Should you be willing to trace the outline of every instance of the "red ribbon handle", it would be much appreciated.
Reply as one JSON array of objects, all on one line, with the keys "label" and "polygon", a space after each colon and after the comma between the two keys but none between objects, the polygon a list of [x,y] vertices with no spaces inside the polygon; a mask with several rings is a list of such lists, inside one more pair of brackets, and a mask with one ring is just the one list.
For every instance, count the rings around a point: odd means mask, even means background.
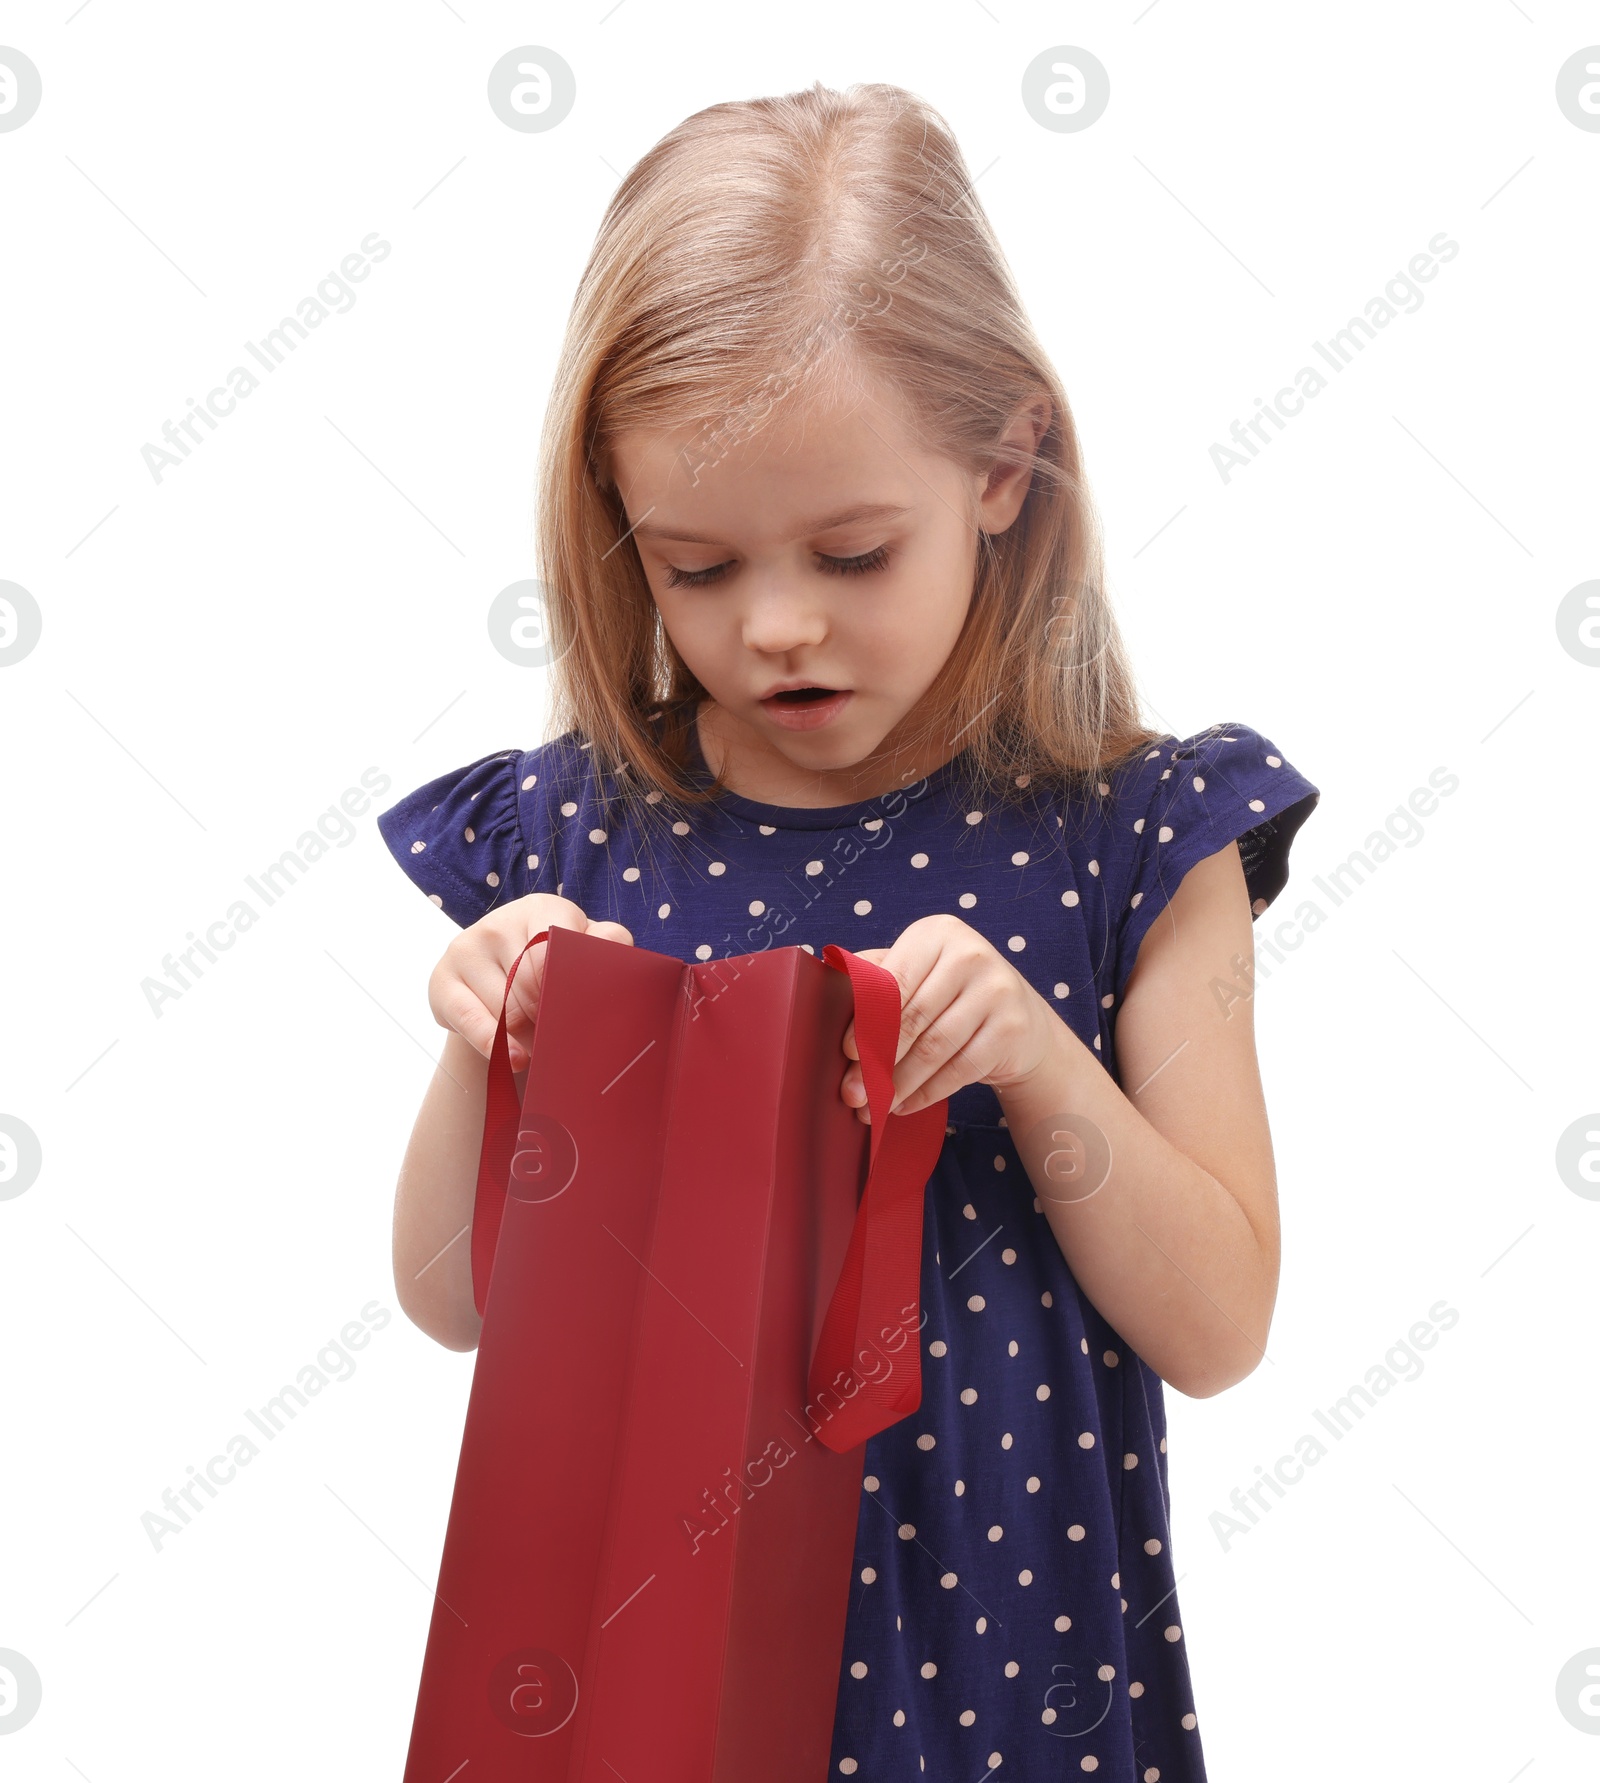
[{"label": "red ribbon handle", "polygon": [[918,1409],[921,1399],[921,1330],[920,1285],[924,1192],[943,1145],[947,1098],[907,1115],[890,1116],[902,1015],[898,982],[892,973],[831,943],[823,948],[823,962],[849,974],[854,995],[856,1044],[871,1115],[868,1170],[844,1262],[826,1313],[809,1372],[807,1417],[823,1446],[842,1453]]},{"label": "red ribbon handle", "polygon": [[515,1158],[521,1110],[511,1067],[507,1017],[512,984],[526,954],[550,934],[548,927],[530,939],[509,967],[501,1011],[491,1049],[485,1095],[485,1115],[471,1233],[471,1261],[474,1303],[480,1318],[484,1315],[494,1253]]},{"label": "red ribbon handle", "polygon": [[[843,1264],[825,1314],[807,1378],[807,1420],[824,1447],[842,1453],[916,1410],[921,1402],[920,1280],[924,1191],[943,1144],[947,1098],[908,1115],[890,1116],[901,1021],[899,986],[892,973],[832,943],[823,948],[823,963],[849,974],[854,1000],[855,1038],[870,1110],[867,1175]],[[473,1293],[478,1314],[484,1314],[492,1263],[510,1178],[515,1170],[520,1108],[510,1061],[507,1015],[512,984],[526,952],[549,936],[548,928],[531,937],[510,968],[490,1056],[471,1242]]]}]

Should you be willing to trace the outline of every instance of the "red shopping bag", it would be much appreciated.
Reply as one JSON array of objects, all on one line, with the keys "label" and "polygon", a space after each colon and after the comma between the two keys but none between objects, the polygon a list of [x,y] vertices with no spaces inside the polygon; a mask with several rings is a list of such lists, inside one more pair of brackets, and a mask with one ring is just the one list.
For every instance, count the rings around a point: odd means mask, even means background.
[{"label": "red shopping bag", "polygon": [[[919,1282],[923,1193],[943,1141],[946,1103],[890,1117],[901,1002],[893,975],[833,945],[819,959],[794,946],[699,965],[560,927],[533,938],[549,944],[522,1107],[511,1075],[504,1006],[492,1049],[471,1244],[474,1296],[483,1320],[404,1779],[411,1783],[825,1783],[867,1438],[920,1404]],[[852,1017],[873,1121],[864,1126],[839,1097],[843,1035]]]}]

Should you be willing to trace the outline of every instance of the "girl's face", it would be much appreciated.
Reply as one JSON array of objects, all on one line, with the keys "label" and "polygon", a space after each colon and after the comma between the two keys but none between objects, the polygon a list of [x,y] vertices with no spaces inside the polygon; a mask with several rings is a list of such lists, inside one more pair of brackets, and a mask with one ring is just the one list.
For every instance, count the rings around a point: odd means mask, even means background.
[{"label": "girl's face", "polygon": [[[712,699],[699,713],[699,737],[708,763],[737,794],[770,803],[817,807],[852,802],[910,783],[956,754],[959,742],[908,717],[941,669],[962,630],[974,586],[978,529],[1000,533],[1015,520],[1027,490],[1027,472],[972,475],[919,446],[887,391],[870,385],[864,394],[829,403],[779,402],[752,436],[706,445],[707,429],[623,432],[613,446],[618,488],[667,635]],[[1021,412],[1012,431],[1031,452],[1048,421],[1051,407],[1043,398]],[[797,682],[831,690],[831,697],[789,701],[774,691]]]}]

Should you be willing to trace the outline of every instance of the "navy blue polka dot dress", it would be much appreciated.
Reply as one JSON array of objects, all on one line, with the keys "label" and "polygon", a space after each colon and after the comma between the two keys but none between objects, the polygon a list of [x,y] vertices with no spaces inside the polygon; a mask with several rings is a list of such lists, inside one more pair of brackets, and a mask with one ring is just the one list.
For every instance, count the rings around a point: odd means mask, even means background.
[{"label": "navy blue polka dot dress", "polygon": [[[1046,1220],[988,1085],[970,1085],[949,1097],[946,1141],[926,1194],[921,1282],[925,1346],[920,1410],[869,1440],[829,1772],[873,1783],[978,1783],[994,1774],[1024,1783],[1091,1774],[1125,1783],[1203,1783],[1205,1773],[1170,1548],[1163,1383],[1082,1294]],[[674,824],[625,800],[576,732],[529,751],[503,750],[427,782],[378,817],[381,835],[408,875],[460,926],[532,891],[558,893],[594,919],[624,923],[638,945],[691,962],[781,946],[887,948],[913,920],[943,911],[960,917],[1010,960],[1116,1078],[1113,1022],[1141,940],[1190,867],[1237,838],[1255,916],[1284,888],[1290,843],[1320,795],[1267,738],[1237,723],[1163,741],[1112,771],[1094,795],[1024,792],[1020,810],[974,796],[962,755],[902,792],[835,808],[779,808],[732,794]],[[690,726],[696,778],[710,779]]]}]

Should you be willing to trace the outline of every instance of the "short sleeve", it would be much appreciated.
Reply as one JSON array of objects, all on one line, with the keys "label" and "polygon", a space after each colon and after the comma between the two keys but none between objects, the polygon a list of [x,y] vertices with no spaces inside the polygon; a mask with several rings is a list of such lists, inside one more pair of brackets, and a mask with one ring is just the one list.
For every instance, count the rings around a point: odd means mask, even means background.
[{"label": "short sleeve", "polygon": [[1245,724],[1215,725],[1182,741],[1168,737],[1122,771],[1114,794],[1112,856],[1124,864],[1114,883],[1121,908],[1110,913],[1116,936],[1114,993],[1119,1004],[1141,942],[1192,866],[1237,839],[1253,918],[1265,911],[1288,882],[1290,844],[1319,801],[1320,790],[1294,767],[1275,744]]},{"label": "short sleeve", "polygon": [[522,751],[501,751],[444,774],[419,787],[379,814],[376,821],[384,842],[408,877],[459,926],[468,927],[501,903],[532,892],[537,871],[522,828],[520,799]]}]

